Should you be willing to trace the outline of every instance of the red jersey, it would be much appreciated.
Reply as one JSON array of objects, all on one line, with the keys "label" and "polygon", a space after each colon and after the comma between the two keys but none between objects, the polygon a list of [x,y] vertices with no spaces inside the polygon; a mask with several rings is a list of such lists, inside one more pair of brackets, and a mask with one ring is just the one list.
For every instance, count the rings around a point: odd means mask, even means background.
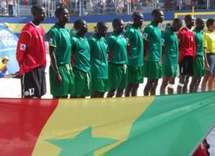
[{"label": "red jersey", "polygon": [[193,32],[186,27],[183,27],[183,28],[179,30],[178,34],[179,44],[179,62],[181,62],[185,56],[192,56],[194,58],[196,55],[196,51],[195,34]]},{"label": "red jersey", "polygon": [[207,148],[201,143],[193,154],[192,156],[209,156],[208,153]]},{"label": "red jersey", "polygon": [[30,22],[26,24],[22,30],[20,36],[17,46],[16,55],[17,60],[20,67],[19,74],[21,75],[34,69],[35,68],[46,65],[46,60],[45,41],[45,33],[44,29],[40,27],[35,25],[31,22]]}]

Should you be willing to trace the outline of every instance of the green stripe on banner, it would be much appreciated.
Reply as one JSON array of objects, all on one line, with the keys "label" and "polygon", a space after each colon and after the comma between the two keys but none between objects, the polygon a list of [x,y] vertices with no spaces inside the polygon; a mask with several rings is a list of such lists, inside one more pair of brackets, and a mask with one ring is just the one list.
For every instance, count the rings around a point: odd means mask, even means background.
[{"label": "green stripe on banner", "polygon": [[150,107],[138,118],[134,124],[129,137],[127,141],[123,142],[123,143],[106,154],[108,156],[175,156],[187,156],[192,154],[194,150],[197,146],[204,138],[213,127],[215,123],[215,92],[210,92],[208,93],[188,94],[184,95],[164,96],[160,96],[156,97],[154,101]]}]

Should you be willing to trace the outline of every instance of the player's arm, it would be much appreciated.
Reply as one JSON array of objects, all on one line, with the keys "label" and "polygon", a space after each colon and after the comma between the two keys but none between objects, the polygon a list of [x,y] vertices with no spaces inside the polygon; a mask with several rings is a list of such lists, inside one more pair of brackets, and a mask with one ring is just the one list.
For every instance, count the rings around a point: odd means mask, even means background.
[{"label": "player's arm", "polygon": [[75,59],[76,45],[76,38],[75,37],[71,37],[71,65],[73,66],[75,63]]},{"label": "player's arm", "polygon": [[112,60],[113,53],[114,39],[110,36],[109,36],[106,41],[107,41],[108,49],[108,61],[111,62]]},{"label": "player's arm", "polygon": [[209,69],[209,65],[207,57],[207,53],[208,45],[207,41],[208,41],[207,35],[205,32],[203,38],[204,51],[204,55],[205,67],[207,71]]},{"label": "player's arm", "polygon": [[184,40],[184,35],[180,30],[178,33],[179,47],[179,64],[182,60],[184,55],[182,52],[184,51],[180,48],[183,46],[185,46],[183,45],[187,43],[184,43],[185,38]]},{"label": "player's arm", "polygon": [[128,55],[132,54],[131,53],[131,46],[132,32],[129,30],[131,29],[127,29],[125,33],[124,34],[125,37],[127,41],[127,47]]},{"label": "player's arm", "polygon": [[197,46],[196,35],[197,34],[193,33],[194,37],[194,45],[193,43],[194,56],[193,58],[196,58],[197,52]]},{"label": "player's arm", "polygon": [[94,42],[93,38],[88,38],[88,42],[90,47],[90,56],[91,56],[90,60],[92,63],[92,58],[94,51]]},{"label": "player's arm", "polygon": [[166,32],[162,32],[162,56],[166,54],[167,52],[167,37],[165,36],[167,36]]},{"label": "player's arm", "polygon": [[143,35],[144,45],[144,58],[146,59],[148,55],[149,51],[148,52],[149,48],[149,43],[150,29],[151,28],[147,27],[144,29]]},{"label": "player's arm", "polygon": [[23,66],[22,65],[24,62],[25,57],[29,47],[29,45],[31,41],[31,34],[29,32],[25,31],[24,31],[22,32],[21,32],[17,46],[16,53],[16,58],[18,62],[19,66]]},{"label": "player's arm", "polygon": [[62,82],[62,78],[59,71],[57,64],[57,62],[55,52],[57,44],[56,43],[56,37],[53,32],[49,32],[48,35],[49,48],[49,52],[51,60],[51,65],[53,69],[56,74],[56,80],[60,83]]}]

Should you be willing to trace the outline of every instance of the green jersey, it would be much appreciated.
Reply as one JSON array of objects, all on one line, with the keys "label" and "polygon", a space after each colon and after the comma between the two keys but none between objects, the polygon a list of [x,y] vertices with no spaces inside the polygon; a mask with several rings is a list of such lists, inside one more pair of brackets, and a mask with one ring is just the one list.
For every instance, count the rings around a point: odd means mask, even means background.
[{"label": "green jersey", "polygon": [[127,55],[127,41],[125,37],[123,36],[125,35],[119,34],[113,33],[113,34],[109,36],[107,40],[109,53],[109,62],[116,64],[127,64],[128,60]]},{"label": "green jersey", "polygon": [[89,40],[85,37],[81,37],[76,35],[77,36],[72,37],[72,41],[71,39],[72,45],[72,50],[74,58],[74,59],[72,63],[74,67],[84,72],[89,72],[91,67],[90,62],[90,47],[88,41]]},{"label": "green jersey", "polygon": [[148,42],[147,57],[147,61],[160,61],[161,55],[162,43],[162,39],[161,30],[153,21],[151,24],[147,25],[145,29],[144,30],[144,39]]},{"label": "green jersey", "polygon": [[108,79],[108,62],[107,47],[107,43],[104,37],[102,37],[98,38],[97,36],[93,36],[93,37],[89,39],[90,48],[91,58],[91,71],[93,76],[91,77],[106,79]]},{"label": "green jersey", "polygon": [[143,37],[141,32],[139,28],[136,28],[133,26],[129,27],[125,33],[125,37],[129,38],[128,39],[129,45],[130,45],[128,51],[128,65],[133,66],[142,66],[144,61],[143,62],[144,58],[144,46]]},{"label": "green jersey", "polygon": [[167,28],[163,34],[164,44],[164,64],[167,63],[174,64],[178,64],[179,48],[179,43],[178,38],[175,32],[172,31],[171,28]]},{"label": "green jersey", "polygon": [[48,32],[47,34],[49,43],[50,46],[55,47],[55,48],[54,52],[56,57],[57,65],[68,64],[72,63],[71,62],[71,33],[69,29],[62,27],[57,24],[55,24]]},{"label": "green jersey", "polygon": [[196,55],[199,56],[204,56],[204,51],[203,38],[204,34],[203,36],[203,31],[200,31],[195,29],[194,31],[195,35],[196,47]]}]

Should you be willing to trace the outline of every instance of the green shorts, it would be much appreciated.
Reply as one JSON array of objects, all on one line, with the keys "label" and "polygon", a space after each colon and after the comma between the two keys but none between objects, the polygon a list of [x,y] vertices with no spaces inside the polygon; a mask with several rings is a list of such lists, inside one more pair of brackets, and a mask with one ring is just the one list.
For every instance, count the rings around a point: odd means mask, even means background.
[{"label": "green shorts", "polygon": [[204,60],[202,56],[197,56],[194,61],[193,64],[193,70],[194,76],[201,77],[205,75],[205,69]]},{"label": "green shorts", "polygon": [[165,63],[162,65],[163,75],[165,77],[177,77],[179,73],[179,68],[178,64]]},{"label": "green shorts", "polygon": [[93,76],[91,77],[93,77],[92,82],[91,92],[93,93],[94,92],[103,92],[103,93],[107,91],[108,91],[108,79],[96,78]]},{"label": "green shorts", "polygon": [[109,63],[109,91],[115,90],[119,89],[122,90],[126,88],[128,83],[128,78],[127,65],[123,64],[117,64]]},{"label": "green shorts", "polygon": [[84,72],[76,68],[73,68],[74,73],[75,77],[75,89],[74,94],[70,94],[73,96],[77,97],[88,96],[90,95],[90,91],[91,79],[90,72]]},{"label": "green shorts", "polygon": [[50,88],[51,94],[55,97],[62,96],[66,96],[72,92],[74,91],[74,76],[71,65],[67,64],[63,65],[58,66],[59,72],[61,76],[62,80],[63,81],[59,84],[57,81],[56,77],[56,73],[53,69],[51,65],[49,68],[49,72],[50,76],[49,75],[50,83]]},{"label": "green shorts", "polygon": [[154,80],[152,79],[157,79],[161,78],[162,74],[162,69],[161,65],[159,61],[145,61],[144,68],[144,76],[148,78],[149,79]]},{"label": "green shorts", "polygon": [[137,66],[139,67],[132,66],[128,66],[128,83],[137,84],[144,82],[143,81],[143,66]]}]

